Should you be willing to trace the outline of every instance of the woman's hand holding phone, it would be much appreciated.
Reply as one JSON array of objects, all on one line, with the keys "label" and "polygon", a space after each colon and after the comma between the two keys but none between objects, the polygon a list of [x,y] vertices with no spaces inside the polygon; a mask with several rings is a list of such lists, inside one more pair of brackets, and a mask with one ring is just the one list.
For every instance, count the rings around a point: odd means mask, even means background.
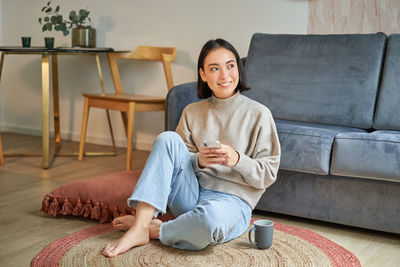
[{"label": "woman's hand holding phone", "polygon": [[239,159],[239,155],[236,150],[234,150],[231,146],[227,145],[221,144],[217,141],[215,142],[205,142],[201,148],[199,152],[199,156],[198,161],[199,167],[202,168],[212,165],[218,164],[227,166],[232,167],[236,165]]}]

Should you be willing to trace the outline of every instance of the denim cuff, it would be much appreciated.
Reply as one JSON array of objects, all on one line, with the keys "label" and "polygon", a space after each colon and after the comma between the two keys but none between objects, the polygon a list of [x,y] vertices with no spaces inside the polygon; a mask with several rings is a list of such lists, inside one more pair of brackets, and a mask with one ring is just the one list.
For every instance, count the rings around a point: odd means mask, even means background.
[{"label": "denim cuff", "polygon": [[144,202],[154,207],[155,209],[153,216],[153,218],[157,218],[157,217],[161,211],[161,214],[165,214],[166,212],[167,211],[162,211],[158,209],[152,204],[145,201],[141,201],[133,198],[128,198],[127,201],[128,206],[130,207],[134,207],[136,209],[138,205],[139,202]]}]

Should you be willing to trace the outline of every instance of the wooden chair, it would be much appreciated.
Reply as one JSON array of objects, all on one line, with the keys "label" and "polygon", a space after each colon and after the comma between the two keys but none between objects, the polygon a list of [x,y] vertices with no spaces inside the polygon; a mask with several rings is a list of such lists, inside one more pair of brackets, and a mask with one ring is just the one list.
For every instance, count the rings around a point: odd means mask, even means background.
[{"label": "wooden chair", "polygon": [[[84,107],[81,134],[79,153],[79,160],[82,160],[84,153],[84,146],[87,128],[89,111],[91,107],[121,111],[121,113],[127,137],[127,147],[126,170],[131,170],[132,142],[134,123],[134,116],[135,112],[152,111],[160,111],[165,109],[165,98],[133,94],[124,94],[118,69],[117,60],[133,60],[162,61],[168,91],[173,87],[173,82],[170,62],[174,61],[176,57],[176,48],[164,47],[139,46],[135,51],[124,53],[108,53],[107,55],[116,94],[88,94],[84,93]],[[110,126],[111,136],[113,143],[115,147],[111,124]]]},{"label": "wooden chair", "polygon": [[2,150],[2,145],[1,132],[0,135],[0,165],[4,165],[4,158]]}]

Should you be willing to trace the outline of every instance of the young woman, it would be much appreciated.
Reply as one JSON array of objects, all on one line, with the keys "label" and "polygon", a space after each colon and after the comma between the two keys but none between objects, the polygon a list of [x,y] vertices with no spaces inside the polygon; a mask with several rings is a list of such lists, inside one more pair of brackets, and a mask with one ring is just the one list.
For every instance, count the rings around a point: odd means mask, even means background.
[{"label": "young woman", "polygon": [[[211,244],[226,242],[239,236],[247,230],[250,222],[252,211],[267,187],[275,181],[280,161],[280,146],[273,118],[268,108],[244,96],[240,92],[248,89],[245,84],[243,67],[238,54],[234,47],[223,39],[209,40],[202,48],[198,61],[198,76],[197,93],[204,101],[190,104],[184,110],[177,128],[176,132],[164,132],[157,137],[140,178],[132,195],[128,200],[128,205],[136,207],[136,216],[127,216],[116,218],[113,222],[114,228],[128,231],[115,243],[106,245],[102,253],[108,257],[114,257],[134,247],[146,244],[151,239],[158,239],[165,245],[188,250],[200,250]],[[167,205],[176,218],[164,223],[155,218],[160,212],[165,214]],[[220,141],[219,147],[205,147],[203,143]]]}]

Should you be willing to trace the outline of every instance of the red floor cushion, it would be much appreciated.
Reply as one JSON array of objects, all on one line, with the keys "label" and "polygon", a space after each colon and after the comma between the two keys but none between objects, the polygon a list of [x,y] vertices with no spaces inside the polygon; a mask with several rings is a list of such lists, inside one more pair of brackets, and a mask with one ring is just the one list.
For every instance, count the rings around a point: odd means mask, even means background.
[{"label": "red floor cushion", "polygon": [[122,172],[109,173],[99,175],[92,178],[73,181],[57,188],[51,192],[45,195],[42,205],[41,211],[47,214],[51,214],[55,216],[62,215],[70,215],[94,219],[98,220],[102,223],[110,222],[116,217],[128,214],[136,214],[133,208],[128,207],[127,200],[131,195],[135,187],[140,175],[141,171],[124,171]]}]

